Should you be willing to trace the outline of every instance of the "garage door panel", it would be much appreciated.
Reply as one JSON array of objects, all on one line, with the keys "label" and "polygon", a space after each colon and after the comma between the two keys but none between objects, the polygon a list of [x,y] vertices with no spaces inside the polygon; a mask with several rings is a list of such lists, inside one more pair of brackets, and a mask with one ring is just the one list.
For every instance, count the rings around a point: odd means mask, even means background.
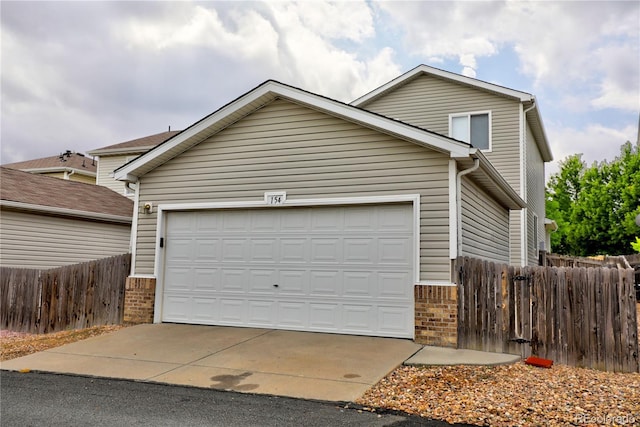
[{"label": "garage door panel", "polygon": [[222,222],[221,217],[218,212],[208,211],[201,211],[196,213],[195,218],[195,227],[194,232],[196,230],[200,233],[204,233],[215,234],[219,233],[222,229]]},{"label": "garage door panel", "polygon": [[167,247],[166,257],[170,262],[175,264],[177,263],[181,264],[192,261],[194,257],[195,248],[194,247],[195,239],[189,238],[173,238],[170,246]]},{"label": "garage door panel", "polygon": [[337,238],[316,238],[311,241],[311,256],[310,263],[321,263],[319,264],[329,263],[338,264],[342,258],[341,241]]},{"label": "garage door panel", "polygon": [[171,321],[175,321],[177,322],[190,320],[191,308],[191,298],[185,296],[173,295],[165,295],[165,302],[163,308],[163,314]]},{"label": "garage door panel", "polygon": [[341,283],[342,279],[340,271],[310,271],[310,277],[309,294],[312,296],[324,296],[322,297],[332,296],[336,297],[340,295]]},{"label": "garage door panel", "polygon": [[216,285],[220,282],[219,276],[220,272],[217,268],[196,268],[192,270],[194,278],[193,283],[192,290],[200,292],[217,292],[218,290]]},{"label": "garage door panel", "polygon": [[239,232],[248,232],[250,229],[250,224],[249,217],[250,213],[247,211],[225,210],[221,211],[222,225],[222,232],[226,233]]},{"label": "garage door panel", "polygon": [[391,299],[397,299],[403,301],[405,301],[411,297],[412,292],[412,288],[408,288],[406,284],[410,279],[410,275],[406,272],[398,271],[400,272],[380,272],[378,275],[378,295],[380,298]]},{"label": "garage door panel", "polygon": [[248,271],[244,269],[239,269],[223,268],[220,273],[221,277],[220,284],[220,290],[223,292],[245,292],[245,287],[248,282]]},{"label": "garage door panel", "polygon": [[170,212],[167,217],[166,248],[163,274],[162,321],[275,328],[356,334],[413,337],[413,273],[414,251],[412,206],[399,205],[285,208]]},{"label": "garage door panel", "polygon": [[339,328],[341,318],[340,311],[340,306],[336,303],[333,304],[309,303],[309,325],[310,329],[328,331],[328,330],[337,331],[341,328]]},{"label": "garage door panel", "polygon": [[391,335],[400,333],[404,331],[409,327],[412,327],[413,321],[413,312],[407,312],[404,308],[398,307],[380,306],[378,310],[377,318],[379,319],[379,327],[381,331],[386,332]]},{"label": "garage door panel", "polygon": [[240,239],[226,238],[222,240],[222,253],[221,257],[223,262],[237,262],[246,263],[249,253],[249,239]]},{"label": "garage door panel", "polygon": [[302,329],[307,326],[307,319],[306,319],[308,310],[306,302],[279,302],[278,305],[277,324],[287,327]]},{"label": "garage door panel", "polygon": [[190,290],[194,279],[193,274],[194,272],[192,268],[168,267],[165,275],[165,279],[167,283],[171,283],[171,288],[166,292],[181,291],[186,291]]},{"label": "garage door panel", "polygon": [[248,292],[252,294],[256,293],[263,294],[274,294],[277,288],[273,286],[278,283],[278,276],[276,270],[264,270],[252,269],[246,271],[249,277]]},{"label": "garage door panel", "polygon": [[207,262],[214,262],[219,260],[220,256],[220,241],[217,239],[204,239],[195,239],[194,243],[195,249],[196,247],[194,256],[196,261]]},{"label": "garage door panel", "polygon": [[250,262],[265,262],[275,264],[278,259],[278,241],[274,238],[270,238],[266,239],[252,239],[250,242]]},{"label": "garage door panel", "polygon": [[308,262],[309,246],[309,238],[283,238],[279,240],[280,246],[279,245],[280,253],[280,262],[285,263],[296,263],[305,264]]},{"label": "garage door panel", "polygon": [[370,271],[343,271],[343,296],[346,298],[358,298],[371,299],[372,297],[376,297],[377,289],[377,275]]},{"label": "garage door panel", "polygon": [[344,226],[343,231],[348,232],[360,232],[367,231],[372,232],[377,229],[377,212],[369,207],[363,206],[361,207],[353,207],[344,211]]},{"label": "garage door panel", "polygon": [[406,208],[406,206],[400,205],[390,205],[386,208],[378,211],[378,231],[393,232],[397,231],[400,232],[405,232],[413,228],[413,214],[412,210]]},{"label": "garage door panel", "polygon": [[227,324],[234,325],[246,323],[246,306],[247,304],[246,300],[240,299],[235,299],[221,298],[219,301],[219,306],[220,308],[218,321],[222,324]]},{"label": "garage door panel", "polygon": [[256,300],[248,300],[248,311],[249,315],[248,320],[248,325],[253,326],[266,326],[268,327],[272,325],[276,309],[276,304],[274,301]]},{"label": "garage door panel", "polygon": [[279,278],[278,285],[279,283],[278,294],[281,295],[287,295],[302,296],[308,294],[309,273],[308,270],[280,270]]},{"label": "garage door panel", "polygon": [[373,315],[374,311],[374,307],[367,305],[357,305],[343,304],[342,308],[344,318],[343,329],[349,331],[359,333],[364,333],[364,331],[376,330],[375,325],[375,320]]},{"label": "garage door panel", "polygon": [[378,263],[388,265],[409,267],[411,263],[412,245],[407,239],[387,238],[380,238],[378,241]]},{"label": "garage door panel", "polygon": [[216,321],[215,316],[218,310],[217,305],[217,298],[213,297],[193,297],[192,300],[192,317],[193,321],[205,323],[210,324]]},{"label": "garage door panel", "polygon": [[376,239],[370,238],[343,238],[343,245],[344,249],[343,254],[343,263],[348,264],[350,263],[355,264],[374,264],[376,260],[377,256]]}]

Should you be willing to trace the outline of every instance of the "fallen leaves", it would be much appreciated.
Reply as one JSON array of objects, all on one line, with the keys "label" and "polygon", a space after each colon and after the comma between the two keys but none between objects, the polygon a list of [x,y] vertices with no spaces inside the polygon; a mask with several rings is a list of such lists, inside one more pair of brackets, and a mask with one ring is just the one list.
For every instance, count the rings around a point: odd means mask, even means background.
[{"label": "fallen leaves", "polygon": [[124,327],[123,325],[106,325],[77,330],[70,330],[47,334],[31,334],[17,333],[3,330],[0,336],[0,361],[9,360],[77,341],[115,331]]},{"label": "fallen leaves", "polygon": [[540,426],[598,425],[588,422],[600,418],[626,417],[640,424],[640,374],[607,373],[594,370],[557,365],[548,370],[520,364],[491,367],[450,366],[444,367],[399,367],[367,392],[357,403],[363,406],[396,410],[453,423],[499,426]]}]

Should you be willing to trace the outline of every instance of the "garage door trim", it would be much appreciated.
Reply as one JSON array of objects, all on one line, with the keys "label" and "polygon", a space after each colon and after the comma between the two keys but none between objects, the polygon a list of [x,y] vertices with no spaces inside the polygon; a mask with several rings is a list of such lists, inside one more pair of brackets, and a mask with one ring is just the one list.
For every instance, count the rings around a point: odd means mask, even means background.
[{"label": "garage door trim", "polygon": [[405,194],[401,195],[371,196],[342,198],[296,199],[287,198],[284,204],[275,206],[266,204],[264,199],[257,200],[222,202],[161,204],[157,206],[157,215],[155,251],[154,274],[156,278],[156,286],[154,310],[154,323],[161,323],[162,319],[164,282],[164,251],[161,245],[166,233],[166,215],[173,211],[188,211],[222,209],[243,209],[260,208],[277,209],[289,207],[300,207],[352,205],[370,205],[409,202],[413,205],[413,282],[418,284],[420,267],[419,257],[420,235],[420,194]]}]

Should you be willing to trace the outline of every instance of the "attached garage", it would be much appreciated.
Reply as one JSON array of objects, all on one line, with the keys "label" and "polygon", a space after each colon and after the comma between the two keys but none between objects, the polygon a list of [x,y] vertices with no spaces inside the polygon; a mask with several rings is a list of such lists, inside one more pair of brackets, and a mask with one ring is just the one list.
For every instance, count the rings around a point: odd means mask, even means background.
[{"label": "attached garage", "polygon": [[242,326],[412,338],[414,326],[413,297],[415,244],[413,204],[409,203],[371,205],[254,208],[250,209],[210,209],[166,212],[165,228],[161,321],[217,325]]}]

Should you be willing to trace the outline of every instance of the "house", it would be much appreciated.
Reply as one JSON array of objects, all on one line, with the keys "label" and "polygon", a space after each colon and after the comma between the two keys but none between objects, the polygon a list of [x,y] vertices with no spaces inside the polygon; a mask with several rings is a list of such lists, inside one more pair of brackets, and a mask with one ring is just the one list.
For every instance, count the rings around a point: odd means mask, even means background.
[{"label": "house", "polygon": [[132,201],[105,188],[90,184],[55,178],[2,167],[0,173],[1,186],[0,192],[0,266],[41,269],[51,268],[93,260],[129,252],[133,205]]},{"label": "house", "polygon": [[544,229],[535,225],[544,218],[544,162],[552,159],[534,96],[422,65],[350,104],[346,104],[271,80],[264,83],[116,170],[115,179],[135,185],[132,256],[133,265],[125,296],[145,294],[154,303],[147,306],[147,321],[256,327],[410,338],[422,343],[456,346],[457,289],[454,283],[454,260],[462,254],[505,263],[536,263],[538,241],[544,240]]},{"label": "house", "polygon": [[3,165],[3,167],[20,170],[27,172],[49,176],[68,180],[92,184],[96,184],[96,177],[97,165],[95,159],[88,158],[83,154],[68,150],[60,155],[7,164]]},{"label": "house", "polygon": [[99,161],[98,166],[96,184],[109,188],[118,193],[129,197],[133,197],[134,191],[131,187],[120,181],[115,180],[113,176],[113,171],[121,166],[180,132],[181,131],[168,131],[112,145],[89,151],[87,154],[98,157]]}]

